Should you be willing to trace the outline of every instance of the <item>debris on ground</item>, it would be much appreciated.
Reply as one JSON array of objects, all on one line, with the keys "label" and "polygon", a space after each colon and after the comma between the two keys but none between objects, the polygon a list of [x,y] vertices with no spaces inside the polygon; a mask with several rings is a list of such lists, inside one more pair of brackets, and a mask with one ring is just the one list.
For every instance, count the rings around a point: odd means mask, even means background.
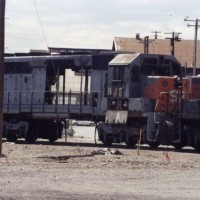
[{"label": "debris on ground", "polygon": [[163,152],[164,158],[169,161],[171,161],[171,159],[168,153],[169,152]]},{"label": "debris on ground", "polygon": [[124,154],[117,149],[104,148],[104,149],[95,150],[90,153],[93,155],[122,155]]}]

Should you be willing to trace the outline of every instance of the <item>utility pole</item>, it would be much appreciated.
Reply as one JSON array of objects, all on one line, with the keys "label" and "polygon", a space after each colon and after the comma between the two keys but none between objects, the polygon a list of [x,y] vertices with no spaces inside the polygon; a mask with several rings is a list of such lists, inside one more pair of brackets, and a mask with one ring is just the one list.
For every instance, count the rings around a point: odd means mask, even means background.
[{"label": "utility pole", "polygon": [[158,33],[162,33],[159,31],[152,31],[153,34],[154,32],[154,39],[158,39]]},{"label": "utility pole", "polygon": [[2,155],[2,146],[3,128],[3,100],[4,82],[4,37],[5,21],[4,23],[5,17],[5,6],[6,0],[0,0],[0,155]]},{"label": "utility pole", "polygon": [[197,40],[198,28],[200,27],[199,22],[200,20],[199,19],[193,20],[191,20],[186,17],[186,18],[183,20],[188,22],[192,22],[196,23],[194,25],[188,24],[186,25],[189,27],[195,27],[195,33],[194,40],[193,55],[193,74],[195,77],[196,73],[196,68],[197,62],[196,64],[197,56]]},{"label": "utility pole", "polygon": [[178,32],[178,33],[173,32],[171,33],[164,33],[166,34],[170,34],[173,36],[170,38],[164,38],[166,39],[170,39],[171,51],[171,55],[174,56],[175,54],[175,41],[179,42],[180,40],[181,42],[181,38],[179,38],[179,35],[182,33]]},{"label": "utility pole", "polygon": [[149,53],[149,36],[145,36],[144,39],[144,53],[147,54]]},{"label": "utility pole", "polygon": [[149,53],[149,43],[151,43],[150,39],[149,41],[149,36],[145,36],[144,39],[140,38],[140,35],[138,34],[136,34],[136,39],[140,41],[140,43],[143,43],[144,45],[144,53],[147,54]]}]

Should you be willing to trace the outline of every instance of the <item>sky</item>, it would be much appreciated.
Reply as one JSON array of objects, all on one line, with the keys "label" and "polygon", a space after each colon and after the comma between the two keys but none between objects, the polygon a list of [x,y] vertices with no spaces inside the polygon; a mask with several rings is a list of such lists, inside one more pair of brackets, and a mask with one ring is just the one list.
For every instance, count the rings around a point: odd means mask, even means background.
[{"label": "sky", "polygon": [[[187,28],[187,22],[183,19],[187,17],[192,20],[200,19],[200,0],[123,0],[6,0],[5,30],[5,52],[27,52],[31,49],[46,49],[50,47],[79,48],[88,48],[111,49],[114,37],[135,37],[136,33],[140,33],[141,38],[148,36],[153,39],[154,31],[159,31],[159,38],[164,39],[170,36],[164,33],[178,32],[183,33],[179,36],[183,39],[194,39],[194,26]],[[192,21],[188,23],[193,25],[196,23]]]}]

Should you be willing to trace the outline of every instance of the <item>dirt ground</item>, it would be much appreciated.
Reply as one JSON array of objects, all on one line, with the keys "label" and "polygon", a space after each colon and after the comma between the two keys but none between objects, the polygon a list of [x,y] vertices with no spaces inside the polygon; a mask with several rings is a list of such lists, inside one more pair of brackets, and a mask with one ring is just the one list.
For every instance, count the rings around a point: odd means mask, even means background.
[{"label": "dirt ground", "polygon": [[87,127],[76,128],[79,133],[72,138],[68,138],[67,144],[64,138],[52,144],[45,140],[39,140],[34,144],[28,144],[21,140],[16,143],[3,142],[3,154],[0,160],[0,199],[26,200],[29,199],[46,199],[50,200],[59,199],[74,199],[115,200],[128,199],[149,200],[190,199],[200,199],[200,155],[196,153],[192,148],[185,148],[181,151],[176,151],[171,147],[161,147],[156,150],[150,150],[148,146],[142,146],[138,154],[137,148],[133,149],[129,149],[124,145],[113,145],[110,149],[106,148],[99,142],[95,145],[93,139],[93,133],[91,129]]}]

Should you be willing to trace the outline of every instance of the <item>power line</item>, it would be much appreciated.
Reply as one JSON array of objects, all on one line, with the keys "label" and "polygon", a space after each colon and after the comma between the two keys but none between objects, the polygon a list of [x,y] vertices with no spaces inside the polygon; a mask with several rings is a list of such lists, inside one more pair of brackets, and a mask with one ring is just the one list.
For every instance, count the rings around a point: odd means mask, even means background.
[{"label": "power line", "polygon": [[[49,46],[47,40],[45,32],[43,27],[39,13],[36,2],[36,0],[32,0],[34,1],[35,8],[37,13],[38,19],[41,27],[42,33],[46,44],[47,50]],[[53,68],[54,71],[56,75],[58,81],[59,77],[58,72],[59,72],[59,68],[56,68],[54,65],[53,60],[51,60],[51,61]],[[56,85],[57,87],[57,82]]]},{"label": "power line", "polygon": [[38,18],[41,28],[44,39],[47,47],[48,49],[48,44],[45,32],[43,27],[39,13],[36,2],[37,1],[33,0],[34,2],[35,7],[37,14]]},{"label": "power line", "polygon": [[197,39],[198,29],[200,26],[199,24],[200,20],[198,19],[193,20],[189,19],[188,18],[187,16],[184,20],[184,21],[189,22],[194,22],[194,23],[193,25],[189,24],[186,25],[189,27],[195,27],[195,32],[194,41],[193,56],[193,74],[195,77],[196,73],[196,68],[197,52]]}]

